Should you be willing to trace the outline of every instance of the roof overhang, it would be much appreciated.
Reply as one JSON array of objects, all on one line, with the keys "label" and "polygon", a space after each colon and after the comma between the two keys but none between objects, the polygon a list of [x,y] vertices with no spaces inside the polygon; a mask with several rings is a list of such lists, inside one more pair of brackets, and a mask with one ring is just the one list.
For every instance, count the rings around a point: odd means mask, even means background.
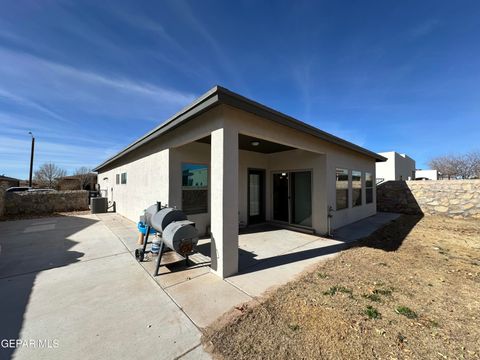
[{"label": "roof overhang", "polygon": [[166,121],[131,144],[121,151],[93,169],[93,171],[98,171],[147,143],[176,128],[212,108],[221,104],[225,104],[248,112],[297,130],[314,136],[320,139],[354,151],[381,162],[388,159],[376,153],[328,133],[268,107],[240,95],[220,86],[216,86],[210,90],[192,103],[174,115]]}]

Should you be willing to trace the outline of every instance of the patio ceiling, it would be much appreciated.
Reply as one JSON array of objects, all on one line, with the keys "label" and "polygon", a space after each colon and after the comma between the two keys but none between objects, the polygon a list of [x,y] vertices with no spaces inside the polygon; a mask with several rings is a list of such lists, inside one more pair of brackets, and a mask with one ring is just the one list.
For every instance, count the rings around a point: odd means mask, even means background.
[{"label": "patio ceiling", "polygon": [[[262,139],[241,134],[239,134],[239,149],[242,150],[250,151],[268,154],[285,151],[294,150],[295,148],[285,145],[269,141]],[[197,140],[197,142],[211,144],[211,135]],[[259,145],[252,145],[257,143]]]}]

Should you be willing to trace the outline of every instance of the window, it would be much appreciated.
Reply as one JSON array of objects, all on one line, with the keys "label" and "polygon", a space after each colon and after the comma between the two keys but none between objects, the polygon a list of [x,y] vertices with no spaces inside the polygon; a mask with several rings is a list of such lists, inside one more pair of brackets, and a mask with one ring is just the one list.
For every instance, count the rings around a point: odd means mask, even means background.
[{"label": "window", "polygon": [[208,166],[205,164],[182,163],[182,210],[187,214],[191,214],[208,213]]},{"label": "window", "polygon": [[126,184],[127,182],[127,173],[122,173],[121,176],[121,184]]},{"label": "window", "polygon": [[120,184],[120,174],[116,174],[116,184]]},{"label": "window", "polygon": [[352,171],[352,206],[358,206],[362,205],[362,175],[361,171]]},{"label": "window", "polygon": [[365,177],[366,197],[366,203],[368,204],[373,202],[373,178],[371,173],[367,172],[365,173]]},{"label": "window", "polygon": [[348,169],[341,169],[337,168],[336,171],[336,210],[340,210],[343,209],[348,208],[349,199],[348,198],[348,186],[349,188]]}]

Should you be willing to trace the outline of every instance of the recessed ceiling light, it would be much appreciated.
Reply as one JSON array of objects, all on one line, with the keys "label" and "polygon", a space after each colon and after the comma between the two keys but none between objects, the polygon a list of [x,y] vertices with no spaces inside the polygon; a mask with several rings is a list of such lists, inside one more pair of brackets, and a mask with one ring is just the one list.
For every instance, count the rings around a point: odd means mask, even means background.
[{"label": "recessed ceiling light", "polygon": [[254,146],[259,146],[260,142],[258,141],[251,141],[251,145]]}]

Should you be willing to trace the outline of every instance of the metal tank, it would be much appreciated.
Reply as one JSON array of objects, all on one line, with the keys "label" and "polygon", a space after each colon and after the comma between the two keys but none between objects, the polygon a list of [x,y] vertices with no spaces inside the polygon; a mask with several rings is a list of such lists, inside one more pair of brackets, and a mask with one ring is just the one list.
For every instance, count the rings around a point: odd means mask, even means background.
[{"label": "metal tank", "polygon": [[186,254],[191,253],[198,242],[198,232],[194,225],[195,225],[192,221],[185,220],[179,221],[171,222],[164,230],[162,235],[163,241],[166,246],[180,254]]},{"label": "metal tank", "polygon": [[159,211],[150,216],[148,220],[149,224],[156,230],[162,234],[168,225],[174,222],[183,221],[187,220],[187,216],[180,210],[175,209],[167,207],[168,208],[163,208]]}]

